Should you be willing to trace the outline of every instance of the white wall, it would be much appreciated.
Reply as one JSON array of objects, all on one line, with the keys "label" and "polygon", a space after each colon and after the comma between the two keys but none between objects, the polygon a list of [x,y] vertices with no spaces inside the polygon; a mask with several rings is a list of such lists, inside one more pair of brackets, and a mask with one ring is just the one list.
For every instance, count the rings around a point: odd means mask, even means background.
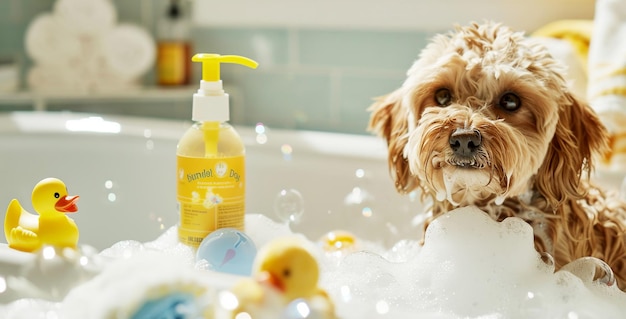
[{"label": "white wall", "polygon": [[590,0],[431,0],[195,0],[194,21],[200,26],[243,26],[325,28],[421,30],[430,31],[448,30],[453,24],[466,24],[472,21],[480,22],[486,19],[502,22],[516,29],[530,31],[557,19],[593,19],[595,1]]}]

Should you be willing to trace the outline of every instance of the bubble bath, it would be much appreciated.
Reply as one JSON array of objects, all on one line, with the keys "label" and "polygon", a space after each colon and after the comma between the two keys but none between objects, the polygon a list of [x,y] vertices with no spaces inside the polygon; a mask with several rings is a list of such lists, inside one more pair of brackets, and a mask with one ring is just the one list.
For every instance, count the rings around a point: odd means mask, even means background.
[{"label": "bubble bath", "polygon": [[[508,219],[500,223],[491,220],[484,212],[472,207],[461,208],[441,216],[431,223],[426,233],[424,246],[420,245],[424,208],[415,192],[403,197],[396,195],[387,171],[384,145],[374,138],[352,138],[344,144],[338,135],[281,133],[256,127],[254,131],[241,130],[250,152],[249,185],[253,197],[247,202],[246,233],[258,248],[276,237],[295,233],[308,238],[321,268],[320,284],[334,300],[339,318],[625,318],[626,298],[613,284],[610,273],[601,261],[585,257],[555,272],[548,256],[542,256],[533,249],[532,228],[518,219]],[[55,251],[45,251],[23,275],[27,279],[56,278],[47,281],[43,291],[37,291],[27,280],[15,281],[19,274],[3,270],[0,280],[0,298],[9,297],[12,288],[30,289],[31,297],[0,304],[0,318],[94,318],[112,308],[128,314],[143,301],[148,287],[183,287],[191,291],[201,286],[216,290],[227,289],[240,277],[208,271],[208,265],[195,261],[195,252],[176,241],[175,206],[164,201],[173,190],[168,178],[154,173],[174,164],[172,149],[185,125],[169,125],[169,134],[151,125],[152,121],[128,124],[127,119],[109,118],[103,121],[116,121],[129,136],[52,132],[57,121],[63,129],[68,114],[57,117],[39,113],[8,118],[0,115],[0,144],[7,153],[2,160],[19,163],[23,156],[14,156],[11,149],[33,157],[32,179],[37,180],[55,170],[74,168],[73,173],[63,177],[71,191],[81,195],[76,221],[81,229],[81,243],[94,245],[97,249],[85,247],[77,254]],[[27,198],[34,184],[9,165],[1,170],[8,180],[24,180],[25,187],[0,194],[3,203],[8,203],[6,196]],[[67,154],[60,146],[82,150],[79,162],[89,161],[102,169],[85,175]],[[2,132],[35,122],[40,117],[45,125],[29,133],[25,140],[16,145],[14,133]],[[61,138],[56,148],[32,145]],[[181,266],[194,270],[187,275],[167,270]],[[53,167],[36,157],[35,151],[47,154],[45,160],[55,160]],[[320,240],[328,231],[343,230],[355,237],[339,232]],[[158,262],[146,262],[145,253],[155,254]],[[79,120],[85,115],[70,115],[70,120]],[[104,265],[104,270],[98,276],[94,270]],[[292,314],[283,318],[310,318]],[[341,149],[332,149],[335,142],[341,142]],[[137,201],[143,206],[122,206]],[[116,166],[126,167],[127,171],[117,171]],[[206,296],[206,305],[215,300]],[[130,277],[128,271],[142,274]],[[136,280],[113,280],[122,277]],[[141,172],[149,172],[147,179]]]},{"label": "bubble bath", "polygon": [[[626,312],[626,294],[600,280],[592,280],[598,261],[591,259],[581,260],[565,270],[554,271],[554,267],[534,250],[532,229],[520,219],[510,218],[500,223],[494,221],[485,213],[474,207],[465,207],[450,212],[434,220],[427,230],[423,247],[413,240],[401,240],[389,250],[378,244],[357,238],[354,247],[330,252],[318,241],[311,242],[321,267],[321,286],[327,290],[335,302],[337,314],[342,318],[622,318]],[[30,316],[35,308],[44,313],[56,313],[58,318],[104,317],[109,309],[131,309],[133,302],[139,303],[149,285],[168,283],[174,281],[181,286],[188,280],[218,290],[229,288],[239,277],[210,272],[194,260],[194,251],[176,241],[176,228],[172,227],[153,242],[122,241],[101,252],[100,257],[121,260],[133,266],[117,272],[118,277],[136,273],[143,276],[133,275],[133,280],[118,280],[108,271],[78,287],[76,291],[60,302],[18,300],[4,307],[5,314],[15,314],[6,318],[28,318],[17,314],[28,308]],[[288,224],[274,222],[263,215],[254,214],[246,216],[247,233],[259,247],[273,238],[291,234]],[[140,257],[147,251],[161,254],[160,267],[153,268]],[[167,268],[177,263],[196,268],[197,272],[180,276],[180,268]],[[207,304],[216,301],[208,299]]]}]

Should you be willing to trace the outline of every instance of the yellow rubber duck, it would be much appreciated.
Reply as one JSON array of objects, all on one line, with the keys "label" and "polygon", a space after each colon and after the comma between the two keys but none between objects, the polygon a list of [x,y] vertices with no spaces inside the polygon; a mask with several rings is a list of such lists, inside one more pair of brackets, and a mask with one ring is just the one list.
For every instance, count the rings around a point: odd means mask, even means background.
[{"label": "yellow rubber duck", "polygon": [[326,291],[318,286],[319,272],[319,267],[316,260],[306,247],[304,241],[297,237],[277,238],[265,245],[258,253],[253,265],[252,278],[247,278],[238,282],[230,291],[237,301],[228,317],[233,318],[245,311],[254,318],[277,318],[275,310],[280,314],[289,303],[297,299],[303,299],[317,306],[316,312],[323,318],[335,318],[334,304]]},{"label": "yellow rubber duck", "polygon": [[31,197],[33,208],[40,215],[35,215],[24,210],[17,199],[13,199],[8,206],[5,216],[4,227],[5,234],[9,247],[22,251],[31,252],[38,250],[44,245],[51,245],[62,247],[76,248],[79,235],[78,229],[74,221],[64,214],[77,212],[76,202],[80,196],[68,196],[67,188],[61,180],[54,178],[47,178],[37,183],[34,188]]}]

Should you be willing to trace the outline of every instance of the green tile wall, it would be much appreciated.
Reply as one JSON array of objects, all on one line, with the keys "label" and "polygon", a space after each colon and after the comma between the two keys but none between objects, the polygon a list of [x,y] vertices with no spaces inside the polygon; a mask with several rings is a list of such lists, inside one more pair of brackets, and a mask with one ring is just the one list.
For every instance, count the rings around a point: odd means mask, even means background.
[{"label": "green tile wall", "polygon": [[[251,125],[261,122],[271,127],[367,134],[366,129],[369,116],[366,110],[374,97],[390,92],[402,84],[406,71],[432,34],[428,32],[407,31],[353,30],[233,27],[193,28],[192,39],[193,51],[243,55],[259,61],[260,67],[255,70],[229,65],[222,68],[222,78],[229,87],[234,87],[231,92],[231,123]],[[17,57],[26,70],[30,63],[24,53],[23,44],[24,34],[30,20],[39,13],[51,10],[55,0],[0,0],[0,57],[7,56]],[[140,104],[120,103],[114,106],[98,105],[53,105],[54,110],[66,109],[84,111],[188,119],[191,107],[186,108],[178,104],[161,105],[157,108]],[[156,23],[163,13],[163,6],[168,0],[113,0],[118,12],[118,21],[139,24],[154,34]],[[152,71],[143,78],[146,85],[154,84],[154,75]],[[199,78],[199,65],[194,68],[195,80]]]}]

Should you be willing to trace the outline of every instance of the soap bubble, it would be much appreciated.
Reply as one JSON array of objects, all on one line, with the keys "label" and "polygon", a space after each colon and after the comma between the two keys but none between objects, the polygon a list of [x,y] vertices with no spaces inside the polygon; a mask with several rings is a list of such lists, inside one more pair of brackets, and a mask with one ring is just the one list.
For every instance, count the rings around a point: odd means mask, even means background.
[{"label": "soap bubble", "polygon": [[300,192],[294,189],[282,189],[278,194],[275,200],[274,206],[275,212],[277,216],[281,221],[289,223],[289,222],[298,223],[300,220],[304,212],[304,207],[303,198]]},{"label": "soap bubble", "polygon": [[323,319],[327,317],[319,310],[314,307],[305,299],[300,298],[294,300],[288,304],[283,313],[282,319]]},{"label": "soap bubble", "polygon": [[562,267],[561,270],[569,271],[570,272],[581,279],[584,283],[600,283],[609,286],[613,286],[616,282],[614,274],[610,266],[600,259],[593,257],[582,257],[571,262]]},{"label": "soap bubble", "polygon": [[283,159],[287,161],[291,160],[292,158],[293,149],[291,145],[287,144],[283,144],[281,147],[281,152],[283,155]]},{"label": "soap bubble", "polygon": [[244,233],[238,230],[230,228],[221,228],[210,233],[201,243],[197,250],[196,261],[206,260],[208,264],[208,269],[216,271],[247,276],[251,275],[252,265],[257,252],[256,246],[250,237]]},{"label": "soap bubble", "polygon": [[365,177],[365,170],[363,169],[357,169],[355,172],[355,174],[356,178],[360,179]]},{"label": "soap bubble", "polygon": [[255,125],[255,132],[258,134],[262,134],[266,133],[266,128],[264,124],[260,122]]}]

